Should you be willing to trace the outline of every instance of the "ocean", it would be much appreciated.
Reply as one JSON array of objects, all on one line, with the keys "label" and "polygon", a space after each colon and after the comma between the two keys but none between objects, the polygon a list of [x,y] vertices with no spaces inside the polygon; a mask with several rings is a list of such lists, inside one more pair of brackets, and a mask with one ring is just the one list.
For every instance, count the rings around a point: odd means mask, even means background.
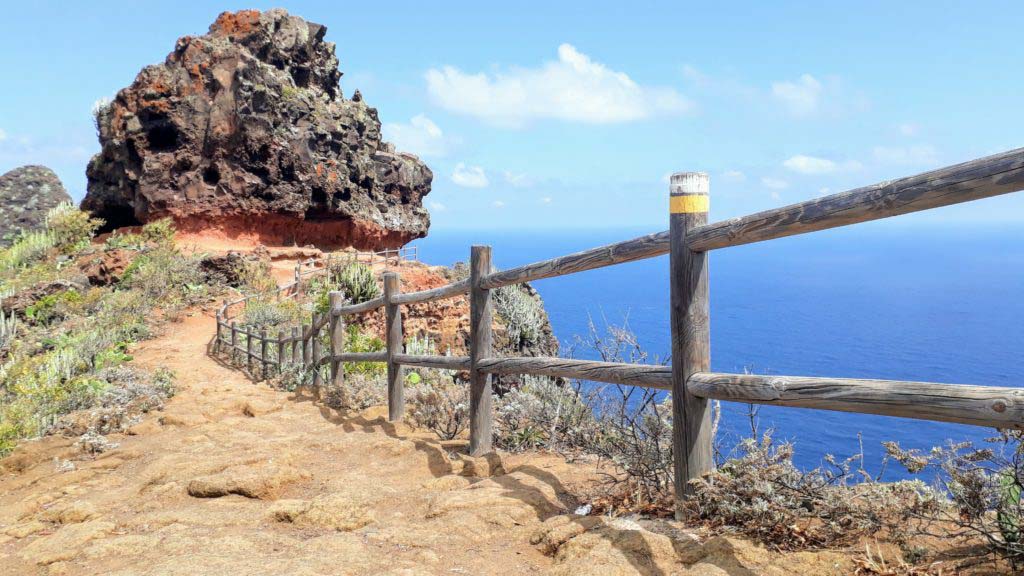
[{"label": "ocean", "polygon": [[[714,251],[710,256],[712,370],[722,372],[896,379],[1016,387],[1024,386],[1024,228],[914,223],[907,226],[879,222]],[[665,358],[670,350],[668,256],[534,282],[544,300],[555,332],[563,347],[587,332],[590,319],[600,326],[628,324],[650,355]],[[895,462],[883,467],[883,440],[897,440],[903,447],[925,449],[951,441],[982,441],[995,431],[980,427],[807,409],[761,406],[759,426],[773,429],[775,438],[794,442],[796,465],[806,469],[819,466],[827,453],[843,459],[864,450],[866,469],[888,481],[908,477]],[[561,231],[432,231],[429,237],[416,242],[423,262],[446,265],[468,260],[470,244],[491,244],[496,266],[507,268],[652,233],[660,230],[609,229]],[[723,403],[722,441],[727,450],[749,430],[746,404]]]}]

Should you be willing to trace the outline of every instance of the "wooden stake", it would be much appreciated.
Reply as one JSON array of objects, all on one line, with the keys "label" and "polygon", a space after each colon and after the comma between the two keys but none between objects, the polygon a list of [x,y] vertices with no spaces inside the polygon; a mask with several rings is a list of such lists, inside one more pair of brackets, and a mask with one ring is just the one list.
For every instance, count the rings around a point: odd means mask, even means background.
[{"label": "wooden stake", "polygon": [[712,469],[712,433],[708,400],[688,394],[685,383],[691,374],[710,370],[710,352],[707,253],[691,251],[686,238],[687,231],[707,223],[709,198],[709,179],[706,173],[677,173],[672,175],[670,182],[670,257],[672,364],[674,482],[677,519],[682,519],[684,497],[692,492],[689,481]]},{"label": "wooden stake", "polygon": [[[312,368],[314,372],[313,377],[313,387],[318,398],[322,397],[321,396],[322,378],[320,366],[321,352],[321,342],[319,336],[320,329],[314,329],[311,334],[312,360]],[[321,315],[315,313],[312,318],[313,326],[320,325]]]},{"label": "wooden stake", "polygon": [[291,360],[292,364],[298,365],[300,361],[300,328],[296,326],[291,328]]},{"label": "wooden stake", "polygon": [[232,321],[230,328],[230,342],[231,346],[230,355],[230,360],[233,365],[237,361],[237,337],[238,333],[236,321]]},{"label": "wooden stake", "polygon": [[285,360],[285,334],[284,330],[279,330],[277,336],[277,373],[280,375],[283,371]]},{"label": "wooden stake", "polygon": [[387,368],[388,384],[389,421],[394,422],[400,421],[403,417],[405,408],[404,395],[403,370],[400,364],[395,362],[395,356],[403,352],[403,333],[400,309],[400,305],[392,302],[393,297],[401,293],[399,274],[392,272],[388,272],[383,275],[385,308],[387,354],[388,360]]},{"label": "wooden stake", "polygon": [[311,351],[310,342],[310,325],[304,324],[301,331],[302,337],[301,344],[302,342],[302,365],[304,368],[308,368],[310,363],[310,355]]},{"label": "wooden stake", "polygon": [[269,342],[267,336],[267,331],[265,327],[261,331],[261,345],[260,350],[261,372],[261,376],[264,380],[268,378],[269,373],[268,356],[269,358],[268,348]]},{"label": "wooden stake", "polygon": [[[329,297],[329,304],[331,317],[330,324],[330,342],[331,356],[336,357],[344,351],[344,344],[345,326],[343,317],[340,315],[335,315],[335,311],[343,305],[344,301],[344,295],[340,292],[330,292]],[[331,361],[331,385],[333,390],[339,391],[343,385],[344,377],[344,364],[337,360]]]},{"label": "wooden stake", "polygon": [[470,355],[471,366],[470,374],[470,455],[478,456],[492,452],[492,398],[491,375],[478,369],[479,360],[492,356],[492,302],[490,290],[481,287],[481,279],[492,271],[491,250],[490,246],[473,246],[471,252],[470,284],[471,330]]},{"label": "wooden stake", "polygon": [[254,352],[253,347],[254,341],[252,327],[247,327],[245,331],[247,339],[246,349],[247,353],[247,367],[250,377],[253,377],[253,360]]}]

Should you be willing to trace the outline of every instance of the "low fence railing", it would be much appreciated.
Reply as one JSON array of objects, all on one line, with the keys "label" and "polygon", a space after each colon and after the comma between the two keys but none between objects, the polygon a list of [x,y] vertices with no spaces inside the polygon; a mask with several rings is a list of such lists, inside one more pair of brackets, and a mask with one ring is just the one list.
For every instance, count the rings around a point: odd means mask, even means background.
[{"label": "low fence railing", "polygon": [[[708,225],[709,179],[705,173],[673,173],[669,189],[670,230],[502,271],[493,271],[490,246],[472,246],[469,278],[434,289],[402,294],[397,273],[385,272],[383,296],[358,304],[345,304],[342,293],[331,292],[329,312],[289,335],[269,340],[260,334],[261,352],[236,346],[236,329],[231,328],[230,348],[267,363],[267,345],[276,345],[277,365],[288,360],[308,366],[329,365],[332,384],[341,386],[344,380],[343,361],[387,362],[389,419],[400,420],[404,412],[403,366],[465,370],[470,374],[470,454],[481,455],[492,451],[492,374],[530,374],[656,388],[672,392],[675,491],[678,505],[689,491],[688,483],[713,467],[709,399],[863,413],[1024,430],[1024,389],[922,382],[714,373],[710,371],[708,255],[711,250],[843,226],[1013,192],[1024,188],[1024,148],[944,168]],[[669,253],[670,280],[671,366],[640,365],[547,357],[507,358],[493,356],[492,291],[500,287],[591,270]],[[458,296],[469,293],[471,320],[469,355],[459,357],[404,354],[400,306]],[[386,316],[386,351],[377,353],[345,353],[342,346],[345,317],[383,308]],[[328,327],[331,345],[327,353],[320,349],[320,331]],[[218,342],[224,342],[227,325],[218,316]]]}]

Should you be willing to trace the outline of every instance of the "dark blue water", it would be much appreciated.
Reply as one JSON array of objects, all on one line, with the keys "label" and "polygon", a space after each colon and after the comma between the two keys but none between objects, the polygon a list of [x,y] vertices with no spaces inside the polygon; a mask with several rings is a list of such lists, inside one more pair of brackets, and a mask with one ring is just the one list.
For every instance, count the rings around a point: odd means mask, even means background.
[{"label": "dark blue water", "polygon": [[[898,227],[876,223],[716,251],[711,254],[712,370],[726,372],[895,379],[1024,387],[1024,230],[1020,227]],[[563,345],[586,333],[588,320],[621,324],[626,321],[652,356],[667,357],[670,348],[668,258],[662,257],[534,283],[544,298],[556,334]],[[858,433],[862,436],[868,471],[881,470],[883,440],[898,440],[904,447],[929,448],[950,439],[979,441],[993,434],[989,428],[794,408],[761,407],[760,424],[774,429],[776,437],[794,441],[798,466],[817,467],[825,453],[845,457],[859,452]],[[436,265],[468,260],[470,244],[490,244],[498,267],[506,268],[647,234],[657,229],[559,232],[435,232],[419,243],[422,260]],[[724,403],[722,428],[727,441],[748,430],[745,405]],[[885,479],[904,478],[903,470],[892,464],[885,469]]]}]

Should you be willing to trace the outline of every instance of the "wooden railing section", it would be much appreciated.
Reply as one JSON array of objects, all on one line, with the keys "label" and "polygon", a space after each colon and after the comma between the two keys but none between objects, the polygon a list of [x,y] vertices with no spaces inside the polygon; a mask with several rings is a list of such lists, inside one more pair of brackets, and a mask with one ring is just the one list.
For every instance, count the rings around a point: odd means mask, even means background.
[{"label": "wooden railing section", "polygon": [[[679,504],[689,491],[688,482],[713,467],[709,399],[884,415],[1003,428],[1024,429],[1024,389],[920,382],[710,373],[708,251],[817,231],[1024,190],[1024,148],[944,168],[708,225],[709,178],[705,173],[678,173],[671,176],[669,194],[670,230],[502,271],[493,271],[489,246],[472,247],[469,279],[434,289],[402,294],[396,272],[384,274],[384,295],[367,302],[346,305],[340,292],[330,294],[330,312],[289,336],[246,333],[248,345],[243,349],[236,342],[240,329],[226,321],[227,302],[218,315],[218,344],[262,364],[262,370],[291,361],[311,367],[328,363],[333,384],[343,384],[343,361],[387,362],[390,420],[400,420],[404,410],[402,366],[466,370],[470,373],[470,453],[478,456],[492,451],[491,374],[529,374],[657,388],[673,393],[675,490]],[[672,345],[671,366],[639,365],[546,357],[502,358],[493,356],[491,291],[500,287],[591,270],[669,253]],[[469,357],[415,356],[403,353],[400,306],[470,294],[471,330]],[[348,354],[341,349],[344,317],[377,309],[386,310],[386,352]],[[318,334],[329,325],[331,350],[322,356]],[[301,292],[301,271],[297,269],[295,286],[282,287],[289,294]],[[268,357],[268,344],[276,349],[276,360]],[[255,353],[252,342],[262,342],[262,349]]]}]

